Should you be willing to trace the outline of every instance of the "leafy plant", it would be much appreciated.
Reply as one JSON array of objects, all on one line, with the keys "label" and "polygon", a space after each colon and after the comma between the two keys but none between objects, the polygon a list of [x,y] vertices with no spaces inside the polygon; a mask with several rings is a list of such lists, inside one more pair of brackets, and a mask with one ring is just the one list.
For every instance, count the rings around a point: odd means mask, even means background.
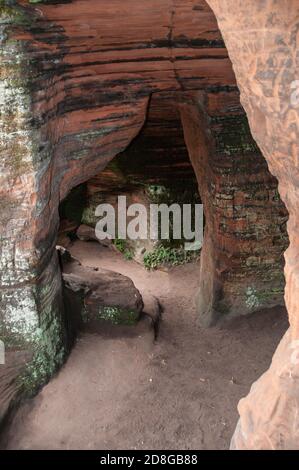
[{"label": "leafy plant", "polygon": [[196,259],[198,256],[198,251],[186,251],[181,247],[179,248],[167,247],[160,245],[153,251],[145,254],[143,261],[145,268],[149,270],[158,268],[160,266],[176,266],[184,264]]},{"label": "leafy plant", "polygon": [[126,240],[116,238],[114,241],[114,244],[118,251],[121,251],[119,252],[124,253],[126,249],[127,246],[126,241]]},{"label": "leafy plant", "polygon": [[124,258],[127,260],[132,260],[134,256],[134,254],[133,250],[129,247],[128,248],[126,240],[120,239],[115,239],[114,242],[114,244],[118,251],[123,254]]}]

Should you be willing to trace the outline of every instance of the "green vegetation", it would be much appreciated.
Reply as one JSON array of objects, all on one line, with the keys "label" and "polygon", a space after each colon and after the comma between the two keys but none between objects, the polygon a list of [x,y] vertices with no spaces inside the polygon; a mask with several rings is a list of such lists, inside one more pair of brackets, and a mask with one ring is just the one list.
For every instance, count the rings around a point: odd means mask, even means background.
[{"label": "green vegetation", "polygon": [[27,365],[25,372],[21,378],[21,384],[24,388],[24,390],[29,397],[35,394],[39,387],[46,383],[63,363],[65,356],[65,351],[62,344],[61,333],[61,326],[56,318],[53,320],[49,327],[46,331],[39,329],[34,333],[34,351],[32,360]]},{"label": "green vegetation", "polygon": [[66,352],[64,345],[64,330],[58,306],[54,308],[50,307],[44,309],[43,313],[39,318],[36,312],[32,311],[33,306],[30,299],[24,297],[22,305],[10,306],[10,329],[14,328],[13,333],[13,338],[11,334],[10,342],[7,341],[8,337],[5,335],[5,344],[12,349],[23,349],[31,352],[32,356],[27,363],[25,369],[19,379],[20,388],[29,396],[34,395],[38,389],[48,381],[63,363],[65,358]]},{"label": "green vegetation", "polygon": [[20,6],[15,0],[0,0],[0,24],[9,25],[11,24],[16,25],[21,25],[25,26],[30,24],[33,20],[33,18],[30,18],[28,14],[26,13],[25,9]]},{"label": "green vegetation", "polygon": [[118,251],[124,255],[125,259],[130,260],[132,260],[134,256],[134,252],[132,248],[128,247],[127,241],[122,239],[115,239],[113,242]]},{"label": "green vegetation", "polygon": [[166,247],[161,244],[153,251],[149,253],[145,254],[143,261],[145,268],[149,270],[158,268],[160,266],[175,266],[182,265],[197,259],[199,252],[197,251],[186,251],[183,247],[177,248],[169,247],[171,246]]}]

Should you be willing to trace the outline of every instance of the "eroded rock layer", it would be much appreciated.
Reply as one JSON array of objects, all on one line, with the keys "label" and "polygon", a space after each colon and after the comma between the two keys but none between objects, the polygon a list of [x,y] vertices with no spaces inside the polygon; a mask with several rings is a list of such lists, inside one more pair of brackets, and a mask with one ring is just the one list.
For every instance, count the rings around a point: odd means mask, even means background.
[{"label": "eroded rock layer", "polygon": [[[277,195],[275,180],[270,176],[262,156],[252,141],[240,103],[233,70],[213,13],[204,0],[100,1],[95,0],[41,1],[34,5],[25,0],[6,0],[0,5],[1,45],[1,213],[1,333],[10,348],[27,348],[33,351],[34,367],[29,369],[33,386],[46,380],[63,361],[67,334],[64,318],[60,271],[55,246],[59,222],[58,205],[72,188],[99,174],[113,157],[125,151],[145,124],[150,99],[153,94],[170,93],[183,121],[185,138],[206,208],[207,232],[202,263],[202,298],[199,304],[206,324],[211,324],[222,312],[245,313],[269,303],[269,297],[263,295],[280,269],[285,240],[283,228],[286,214]],[[163,166],[160,148],[153,146],[147,153],[148,171],[163,167],[162,175],[172,171],[189,171],[186,162],[179,166],[181,155],[167,155]],[[137,143],[143,151],[153,133],[153,126],[144,127]],[[163,116],[165,109],[153,97],[154,110]],[[279,217],[281,229],[271,222],[271,217]],[[255,267],[260,270],[254,284],[252,278]],[[134,149],[130,146],[126,155],[131,158]],[[282,283],[280,279],[277,295],[281,297]],[[163,130],[155,136],[162,142]],[[155,155],[153,165],[149,155]]]},{"label": "eroded rock layer", "polygon": [[233,449],[299,449],[298,420],[299,390],[298,386],[299,368],[298,354],[299,316],[298,296],[299,276],[298,262],[299,256],[298,228],[299,186],[298,154],[299,130],[298,85],[299,6],[297,0],[266,0],[261,4],[248,0],[208,0],[216,15],[233,63],[241,93],[242,102],[248,115],[253,135],[267,160],[272,173],[278,178],[280,194],[289,212],[288,230],[290,245],[285,255],[286,301],[291,327],[276,352],[271,366],[268,372],[254,384],[250,393],[239,405],[240,419],[232,444]]},{"label": "eroded rock layer", "polygon": [[288,242],[286,232],[287,211],[279,198],[276,179],[269,174],[267,165],[250,134],[246,117],[242,109],[236,102],[236,96],[232,94],[226,98],[226,108],[215,107],[215,94],[195,94],[180,105],[186,141],[199,183],[199,189],[205,209],[206,223],[204,244],[201,256],[200,288],[198,292],[197,301],[201,325],[208,326],[214,323],[223,316],[243,315],[259,309],[283,303],[284,282],[283,275],[283,254]]},{"label": "eroded rock layer", "polygon": [[198,309],[201,325],[208,326],[215,323],[219,318],[246,314],[262,308],[284,303],[283,253],[287,247],[288,241],[286,232],[287,212],[279,197],[276,179],[270,174],[266,163],[251,135],[246,117],[240,104],[238,90],[227,92],[204,91],[188,92],[162,92],[152,95],[149,105],[146,122],[139,134],[124,152],[117,156],[107,168],[86,183],[87,196],[84,223],[95,226],[97,219],[94,215],[98,203],[109,202],[117,209],[117,194],[126,194],[129,202],[140,202],[148,205],[149,201],[144,192],[148,185],[166,185],[173,194],[177,193],[176,199],[169,199],[169,204],[180,201],[181,195],[187,190],[185,203],[201,202],[191,197],[196,193],[195,172],[199,183],[199,192],[204,203],[206,222],[206,235],[201,261],[201,274],[199,278]]}]

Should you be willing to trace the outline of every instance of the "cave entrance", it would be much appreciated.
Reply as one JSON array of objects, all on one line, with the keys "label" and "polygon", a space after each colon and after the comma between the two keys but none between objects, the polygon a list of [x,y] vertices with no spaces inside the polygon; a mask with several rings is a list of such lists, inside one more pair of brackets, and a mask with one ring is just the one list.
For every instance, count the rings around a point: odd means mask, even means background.
[{"label": "cave entrance", "polygon": [[[239,399],[246,394],[251,384],[267,367],[276,345],[287,327],[287,317],[283,308],[276,307],[283,302],[283,253],[287,239],[285,229],[287,215],[278,195],[276,180],[270,175],[266,163],[252,139],[244,112],[236,103],[236,90],[223,90],[219,100],[213,89],[206,94],[153,94],[144,126],[139,134],[124,152],[116,156],[102,172],[73,189],[60,206],[60,228],[57,244],[70,252],[73,258],[63,255],[64,298],[69,347],[78,339],[63,372],[43,390],[48,409],[37,411],[40,428],[49,430],[50,418],[59,415],[59,430],[56,421],[50,437],[51,445],[56,448],[135,448],[139,449],[192,448],[227,449],[237,418],[236,410]],[[95,239],[95,208],[102,202],[114,204],[120,194],[128,196],[129,201],[148,203],[151,198],[160,202],[191,202],[202,200],[205,208],[205,237],[202,251],[189,262],[174,266],[156,255],[157,247],[137,243],[133,246],[118,240],[105,246]],[[31,448],[41,437],[32,434],[32,422],[30,416],[26,422],[28,433],[17,420],[13,428],[14,440],[29,439]],[[149,270],[144,265],[144,256],[147,252],[155,254],[147,258]],[[266,306],[273,308],[258,315],[253,314]],[[179,246],[167,247],[175,250],[177,257],[181,252]],[[208,329],[201,328],[218,322],[217,327]],[[229,322],[220,322],[231,317],[239,317]],[[72,434],[68,433],[71,415]],[[199,290],[196,304],[193,298]]]},{"label": "cave entrance", "polygon": [[[74,314],[80,304],[79,315],[83,312],[79,339],[67,365],[67,372],[60,375],[59,398],[68,410],[63,390],[69,387],[77,370],[81,371],[80,383],[76,382],[77,407],[84,409],[86,432],[82,433],[82,419],[73,419],[75,431],[71,441],[83,447],[90,445],[145,448],[197,447],[226,449],[236,423],[236,405],[251,384],[266,368],[278,341],[287,327],[287,317],[283,308],[279,308],[283,287],[277,274],[282,274],[286,214],[277,192],[277,182],[269,173],[266,165],[251,137],[243,115],[225,116],[206,115],[188,95],[178,106],[164,94],[152,98],[145,124],[137,138],[100,173],[73,190],[60,206],[61,223],[58,243],[68,249],[73,257],[64,267],[65,299],[68,303],[68,327],[74,331]],[[133,244],[119,240],[100,244],[95,235],[95,208],[103,202],[116,206],[118,195],[127,195],[129,202],[189,202],[200,201],[197,189],[198,184],[205,206],[206,226],[203,252],[186,263],[174,266],[155,256],[143,258],[145,253],[157,253],[156,247],[139,241]],[[96,441],[87,424],[94,419],[95,408],[101,426],[96,425]],[[204,330],[201,325],[214,324],[217,319],[219,327]],[[96,404],[95,388],[100,390],[100,408]],[[255,315],[267,303],[274,308]],[[199,289],[197,305],[194,301],[194,293]],[[220,322],[229,317],[239,317],[229,322]],[[269,297],[261,296],[271,286]],[[66,421],[63,417],[67,411],[61,409],[63,426]],[[241,312],[254,314],[240,318]]]},{"label": "cave entrance", "polygon": [[279,196],[277,181],[270,173],[265,160],[251,135],[246,116],[239,102],[237,89],[225,89],[221,92],[217,87],[205,92],[154,93],[150,100],[144,126],[125,151],[115,157],[102,172],[74,189],[60,205],[61,224],[58,244],[67,248],[76,238],[82,241],[96,240],[95,227],[97,223],[96,208],[101,204],[110,204],[118,212],[118,196],[125,196],[128,204],[142,204],[148,209],[151,203],[171,205],[176,202],[181,206],[203,202],[205,218],[205,234],[202,249],[187,252],[182,248],[184,240],[169,239],[158,243],[151,240],[122,240],[115,234],[109,246],[120,252],[126,260],[135,260],[148,269],[167,269],[172,265],[184,264],[189,261],[197,262],[194,275],[198,281],[196,304],[200,327],[213,326],[219,321],[250,314],[263,309],[284,305],[283,255],[288,243],[286,224],[288,217],[286,209]]},{"label": "cave entrance", "polygon": [[[273,312],[274,307],[283,303],[283,253],[288,243],[285,227],[287,215],[278,195],[276,180],[269,173],[266,163],[251,137],[246,117],[241,107],[232,69],[213,15],[204,2],[177,2],[169,8],[168,1],[146,11],[140,1],[117,14],[103,2],[93,2],[82,19],[81,5],[65,2],[41,2],[33,23],[23,18],[28,7],[22,6],[22,20],[16,29],[18,41],[4,41],[7,71],[23,78],[24,87],[8,82],[4,110],[7,115],[7,188],[15,187],[14,198],[4,198],[4,243],[3,318],[2,330],[12,348],[32,345],[34,359],[26,373],[33,389],[45,382],[62,363],[65,351],[61,325],[61,287],[57,260],[51,251],[59,196],[97,169],[127,145],[142,119],[148,96],[154,89],[193,90],[189,93],[176,93],[176,112],[182,121],[184,138],[196,175],[205,209],[206,227],[198,278],[188,264],[176,268],[170,273],[159,270],[147,272],[141,265],[133,274],[135,282],[156,293],[165,307],[161,343],[168,348],[153,350],[152,342],[121,342],[99,341],[91,336],[80,342],[60,378],[58,390],[48,389],[54,398],[40,418],[47,424],[59,413],[62,435],[54,422],[51,438],[53,447],[100,447],[157,448],[219,448],[226,447],[236,420],[227,412],[248,390],[249,385],[265,368],[285,326]],[[282,133],[294,125],[288,93],[270,93],[273,79],[278,76],[276,92],[281,84],[286,91],[293,74],[289,59],[287,78],[271,58],[271,47],[276,51],[270,24],[265,28],[263,15],[257,10],[253,35],[247,13],[242,35],[232,33],[233,13],[221,6],[220,21],[236,61],[240,57],[239,77],[257,136],[263,141],[266,154],[285,185],[293,188],[294,176],[280,170],[281,161],[292,165],[287,139],[274,139],[279,154],[271,158],[274,125]],[[116,251],[89,240],[95,192],[89,179],[60,206],[62,220],[59,241],[62,245],[85,246],[84,256],[92,270],[85,284],[80,281],[81,265],[74,262],[64,274],[68,276],[69,301],[79,305],[81,319],[86,321],[86,305],[92,310],[102,300],[93,283],[103,281],[99,269],[112,266],[111,256],[105,262],[104,253],[114,257],[116,271],[132,263],[133,247],[116,242]],[[166,94],[153,96],[148,118],[160,115],[158,125],[146,126],[138,137],[114,164],[118,179],[118,163],[125,162],[125,171],[133,166],[134,185],[129,171],[127,190],[132,198],[169,194],[164,184],[186,170],[186,162],[173,165],[173,155],[179,146],[177,141],[169,159],[161,143],[170,128],[160,118],[167,111],[154,101],[168,99]],[[266,306],[271,308],[270,316],[246,317],[236,329],[203,331],[194,320],[199,316],[200,326],[211,326],[223,319],[254,313]],[[298,278],[292,264],[288,269],[290,315],[294,324],[297,305],[292,296]],[[78,410],[84,410],[71,423],[73,434],[68,433],[74,408],[68,408],[69,391],[79,381],[79,393],[73,395]],[[107,288],[121,282],[108,276],[102,289],[110,297],[119,294]],[[242,64],[250,59],[245,51],[258,51],[268,60]],[[77,204],[73,220],[68,214],[72,197],[83,205],[79,218]],[[282,19],[281,28],[289,36],[290,9],[285,15],[275,14]],[[142,168],[138,170],[134,155],[140,156],[140,142],[146,142],[146,133],[149,138],[143,149]],[[132,288],[132,299],[140,303],[140,298],[128,281],[122,280],[126,293]],[[151,168],[153,155],[159,156],[159,161],[149,181],[146,169]],[[290,266],[296,254],[295,238],[289,253]],[[71,308],[67,327],[76,331]],[[278,46],[282,55],[281,43],[290,44],[290,39],[282,34]],[[193,293],[199,284],[197,307],[193,309]],[[34,414],[33,423],[29,419],[26,431],[37,430]],[[116,345],[120,367],[113,373]],[[282,108],[283,115],[270,116],[270,110]],[[111,198],[111,181],[108,177],[108,190],[100,192]],[[4,382],[5,397],[11,380],[9,373]],[[240,26],[243,14],[238,8],[235,20]],[[136,412],[136,404],[141,401],[150,403]],[[115,310],[109,306],[104,313],[114,318]],[[184,194],[190,180],[181,177]],[[229,407],[223,397],[229,386]],[[159,137],[159,145],[154,149],[154,135]],[[94,344],[95,349],[83,349],[86,344]],[[257,72],[248,79],[246,70]],[[297,224],[295,210],[291,229]],[[292,156],[296,154],[296,141],[292,148]],[[113,183],[119,192],[119,179]],[[23,23],[27,34],[20,34]],[[99,146],[103,153],[95,158]],[[261,135],[267,126],[266,140]],[[114,136],[117,145],[109,145]],[[30,433],[22,432],[26,441]],[[262,91],[267,92],[267,105]],[[93,414],[100,409],[96,421]],[[28,43],[23,49],[22,38]],[[113,164],[105,172],[113,170]]]},{"label": "cave entrance", "polygon": [[[131,143],[125,151],[115,157],[102,172],[75,188],[60,205],[60,227],[57,245],[68,250],[84,265],[94,268],[94,277],[99,279],[99,270],[104,268],[112,271],[116,271],[130,278],[142,293],[144,308],[142,309],[139,295],[125,279],[119,279],[123,284],[122,300],[118,287],[112,289],[113,277],[101,286],[108,292],[100,316],[122,324],[120,308],[123,307],[124,323],[130,322],[127,313],[131,311],[133,324],[141,310],[150,316],[156,337],[163,307],[157,298],[164,293],[159,288],[157,297],[157,283],[164,286],[165,291],[175,290],[170,272],[174,267],[180,274],[180,268],[194,280],[188,284],[195,290],[199,275],[199,260],[202,241],[194,243],[191,250],[186,248],[187,239],[175,237],[176,214],[170,211],[169,220],[169,233],[161,241],[161,228],[156,241],[150,238],[150,209],[152,205],[171,207],[175,205],[180,211],[180,225],[183,226],[183,213],[187,204],[190,208],[190,230],[194,231],[194,226],[198,222],[196,205],[201,203],[196,176],[189,157],[184,138],[184,133],[179,110],[175,103],[175,95],[168,93],[158,93],[151,98],[145,123],[139,134]],[[133,204],[141,204],[147,212],[147,218],[145,222],[148,238],[137,239],[119,238],[117,234],[120,223],[118,216],[119,208],[119,197],[126,198],[125,211]],[[116,232],[111,240],[98,240],[96,229],[99,218],[96,210],[102,204],[112,207],[116,215]],[[79,268],[64,265],[64,277],[69,279],[73,268],[80,277]],[[191,299],[195,294],[190,290],[187,296]],[[69,319],[69,327],[73,332],[72,319]],[[71,301],[71,310],[76,311],[76,307]],[[92,285],[92,280],[86,280],[88,286]],[[96,307],[92,305],[92,318]],[[91,294],[87,301],[93,303]],[[100,300],[93,295],[95,303]],[[99,307],[95,315],[99,316]],[[89,278],[93,275],[85,273]],[[72,285],[73,279],[67,285]],[[126,224],[130,223],[129,216]],[[118,301],[123,305],[116,305]]]}]

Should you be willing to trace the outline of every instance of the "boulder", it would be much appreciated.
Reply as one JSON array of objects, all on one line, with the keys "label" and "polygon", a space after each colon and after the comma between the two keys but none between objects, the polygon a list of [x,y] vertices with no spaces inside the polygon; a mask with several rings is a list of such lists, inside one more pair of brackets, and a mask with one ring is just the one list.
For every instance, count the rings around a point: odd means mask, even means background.
[{"label": "boulder", "polygon": [[78,304],[81,311],[81,318],[83,322],[87,322],[95,320],[108,321],[113,324],[118,324],[133,325],[139,320],[144,304],[140,293],[136,288],[131,279],[116,272],[102,269],[94,269],[82,266],[77,260],[72,260],[63,264],[63,278],[66,289],[76,295],[67,295],[70,301],[69,306],[69,310],[78,311]]},{"label": "boulder", "polygon": [[76,234],[80,241],[96,241],[105,247],[112,247],[113,245],[112,240],[109,239],[101,240],[98,239],[95,232],[95,228],[85,224],[81,224],[77,230]]}]

